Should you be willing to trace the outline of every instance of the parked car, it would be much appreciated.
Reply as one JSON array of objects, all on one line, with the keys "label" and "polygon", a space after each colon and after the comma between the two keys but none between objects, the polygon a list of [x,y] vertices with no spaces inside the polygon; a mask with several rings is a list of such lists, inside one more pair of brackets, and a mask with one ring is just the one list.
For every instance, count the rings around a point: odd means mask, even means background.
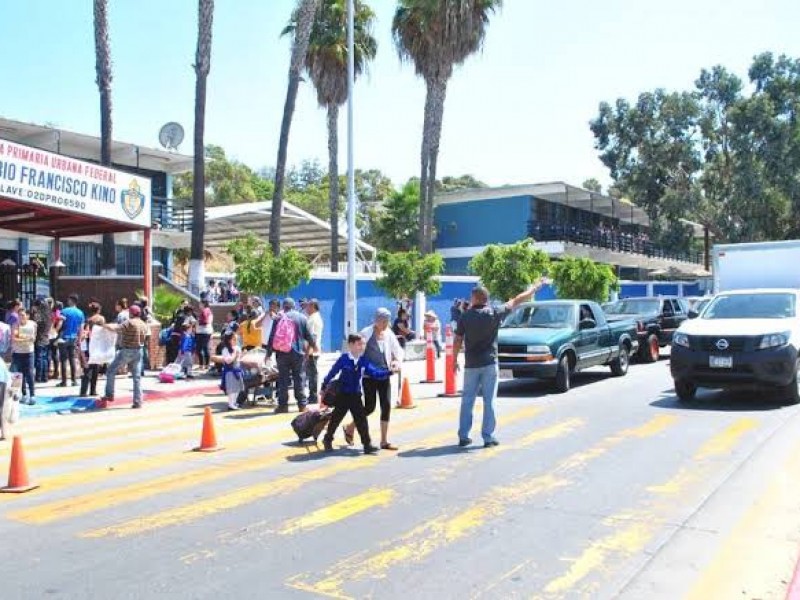
[{"label": "parked car", "polygon": [[637,338],[639,342],[639,351],[638,356],[641,361],[651,363],[658,361],[660,354],[660,349],[671,344],[674,331],[688,318],[689,308],[685,299],[677,297],[639,297],[620,300],[606,309],[606,317],[611,323],[622,320],[634,319],[637,327]]},{"label": "parked car", "polygon": [[627,373],[630,357],[638,348],[635,322],[631,320],[620,320],[609,324],[599,304],[587,301],[543,301],[524,304],[511,313],[502,324],[498,337],[501,378],[538,378],[552,381],[556,390],[561,393],[570,390],[572,373],[591,367],[601,365],[609,366],[613,375],[622,377]]},{"label": "parked car", "polygon": [[680,402],[689,402],[694,399],[698,388],[726,389],[762,387],[774,390],[793,404],[800,402],[800,391],[798,387],[798,349],[800,345],[800,321],[797,310],[800,293],[795,289],[761,289],[723,292],[714,297],[699,317],[686,321],[674,335],[670,366],[676,393]]}]

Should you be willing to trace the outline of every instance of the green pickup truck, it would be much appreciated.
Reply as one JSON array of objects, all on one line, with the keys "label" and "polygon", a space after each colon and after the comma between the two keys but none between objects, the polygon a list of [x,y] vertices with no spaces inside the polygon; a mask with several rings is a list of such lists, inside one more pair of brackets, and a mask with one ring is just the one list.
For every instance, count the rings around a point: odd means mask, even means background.
[{"label": "green pickup truck", "polygon": [[498,341],[500,378],[535,378],[553,380],[556,392],[563,393],[569,391],[572,373],[594,366],[607,365],[614,376],[623,376],[627,373],[630,357],[638,348],[636,325],[634,320],[623,320],[608,324],[601,306],[591,301],[544,301],[522,304],[506,317],[499,330]]}]

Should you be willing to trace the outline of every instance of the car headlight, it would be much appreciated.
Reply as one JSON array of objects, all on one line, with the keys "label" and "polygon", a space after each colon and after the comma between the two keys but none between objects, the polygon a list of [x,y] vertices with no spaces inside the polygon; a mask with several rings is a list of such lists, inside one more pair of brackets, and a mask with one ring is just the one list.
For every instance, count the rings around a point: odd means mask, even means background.
[{"label": "car headlight", "polygon": [[789,338],[790,336],[788,332],[776,333],[763,336],[758,346],[758,349],[765,349],[781,347],[789,343]]},{"label": "car headlight", "polygon": [[678,346],[689,348],[690,344],[689,336],[686,333],[676,332],[673,336],[672,344]]},{"label": "car headlight", "polygon": [[539,345],[529,345],[526,349],[528,354],[537,354],[548,355],[551,353],[549,346]]}]

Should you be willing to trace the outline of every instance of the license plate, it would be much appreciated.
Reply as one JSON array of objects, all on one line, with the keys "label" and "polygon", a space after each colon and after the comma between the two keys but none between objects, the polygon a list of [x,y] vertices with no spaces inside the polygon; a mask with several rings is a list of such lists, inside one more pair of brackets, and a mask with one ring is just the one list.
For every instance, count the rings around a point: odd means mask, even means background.
[{"label": "license plate", "polygon": [[500,370],[499,373],[499,379],[513,379],[513,371],[511,370]]},{"label": "license plate", "polygon": [[715,368],[728,369],[732,368],[733,364],[733,358],[729,356],[710,356],[710,368]]}]

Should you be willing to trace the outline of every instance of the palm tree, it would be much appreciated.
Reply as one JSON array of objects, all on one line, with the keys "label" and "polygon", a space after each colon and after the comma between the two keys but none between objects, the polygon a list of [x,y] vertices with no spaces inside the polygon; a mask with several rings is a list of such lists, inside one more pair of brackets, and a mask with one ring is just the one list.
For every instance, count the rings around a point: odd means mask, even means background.
[{"label": "palm tree", "polygon": [[191,290],[198,291],[204,287],[204,244],[205,222],[205,155],[204,138],[207,78],[210,70],[214,8],[214,0],[198,0],[198,33],[195,63],[196,85],[194,135],[193,203],[193,211],[189,282]]},{"label": "palm tree", "polygon": [[284,107],[276,166],[274,191],[272,200],[269,236],[269,242],[273,253],[277,256],[280,252],[281,224],[284,184],[290,130],[295,108],[296,100],[314,19],[321,0],[299,0],[295,13],[297,26],[293,39],[286,99]]},{"label": "palm tree", "polygon": [[[105,166],[111,166],[112,122],[112,102],[111,93],[112,71],[109,37],[108,8],[108,0],[94,0],[94,21],[96,68],[96,81],[100,95],[101,133],[101,164]],[[102,236],[101,270],[102,274],[116,274],[116,256],[115,243],[113,234],[107,233]]]},{"label": "palm tree", "polygon": [[400,58],[413,63],[417,74],[423,78],[426,84],[426,95],[421,156],[419,245],[422,253],[430,253],[433,248],[433,203],[436,181],[436,173],[447,85],[455,67],[463,62],[483,46],[490,15],[502,6],[502,0],[399,0],[393,21],[392,32]]},{"label": "palm tree", "polygon": [[[345,103],[348,97],[347,72],[348,55],[347,38],[347,13],[346,0],[323,0],[313,26],[305,61],[305,67],[315,87],[319,104],[327,110],[329,166],[329,193],[331,233],[331,269],[338,272],[339,246],[339,201],[338,144],[338,123],[339,107]],[[354,59],[356,76],[360,75],[377,54],[377,42],[371,31],[376,16],[369,6],[359,0],[355,2],[354,29]],[[283,34],[294,34],[297,28],[296,14]]]}]

